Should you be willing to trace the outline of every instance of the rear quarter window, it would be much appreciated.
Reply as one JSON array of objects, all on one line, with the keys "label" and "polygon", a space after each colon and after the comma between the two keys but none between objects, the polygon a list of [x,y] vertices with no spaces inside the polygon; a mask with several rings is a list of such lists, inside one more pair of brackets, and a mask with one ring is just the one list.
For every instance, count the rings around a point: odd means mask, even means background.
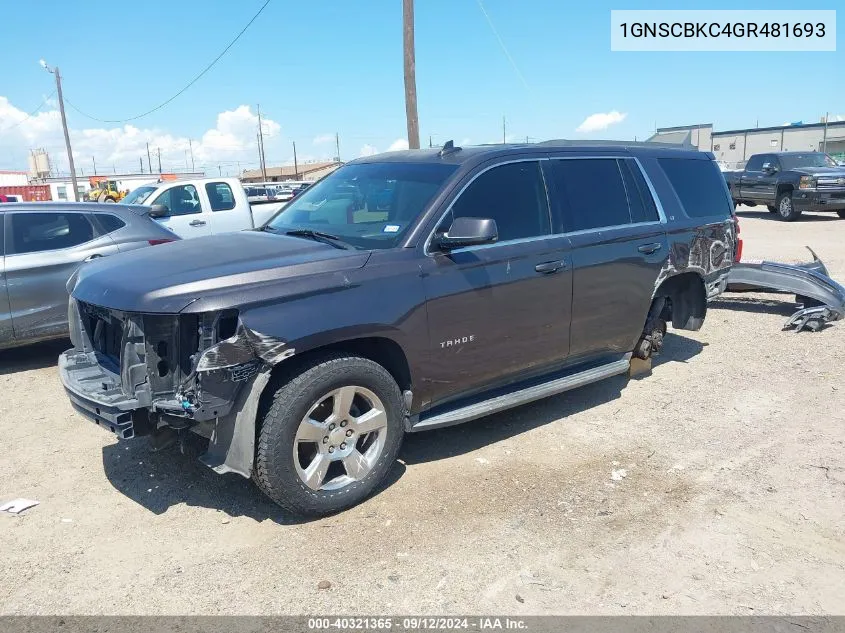
[{"label": "rear quarter window", "polygon": [[687,216],[696,218],[703,217],[730,217],[732,209],[721,172],[713,161],[681,158],[659,158],[658,162],[671,184]]},{"label": "rear quarter window", "polygon": [[107,234],[113,232],[126,226],[125,222],[121,219],[111,214],[107,214],[96,214],[94,217],[95,221],[99,226],[101,234]]}]

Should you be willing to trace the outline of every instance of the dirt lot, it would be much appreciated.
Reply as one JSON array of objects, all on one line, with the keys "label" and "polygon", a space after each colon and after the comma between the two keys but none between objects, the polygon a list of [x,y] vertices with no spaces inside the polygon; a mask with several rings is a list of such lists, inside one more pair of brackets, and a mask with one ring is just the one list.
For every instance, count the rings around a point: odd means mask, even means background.
[{"label": "dirt lot", "polygon": [[[651,376],[634,380],[621,377],[459,427],[408,437],[386,489],[360,507],[328,519],[302,523],[285,516],[244,479],[219,477],[176,449],[151,454],[145,441],[121,442],[73,412],[61,390],[54,363],[65,342],[0,354],[0,438],[0,501],[27,496],[41,503],[18,517],[0,515],[4,563],[0,569],[0,613],[22,614],[507,613],[704,614],[845,613],[845,388],[841,366],[845,357],[845,323],[798,335],[779,329],[794,307],[771,295],[729,296],[713,303],[702,332],[671,334]],[[832,216],[811,216],[793,224],[783,224],[764,211],[743,211],[740,215],[747,259],[803,260],[803,244],[814,247],[836,278],[845,279],[845,223]]]}]

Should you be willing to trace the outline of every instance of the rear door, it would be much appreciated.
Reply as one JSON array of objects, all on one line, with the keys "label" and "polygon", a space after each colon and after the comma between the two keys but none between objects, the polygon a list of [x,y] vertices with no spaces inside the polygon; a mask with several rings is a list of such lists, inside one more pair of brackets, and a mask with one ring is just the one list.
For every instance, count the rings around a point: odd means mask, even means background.
[{"label": "rear door", "polygon": [[60,334],[67,329],[67,281],[74,271],[85,262],[119,252],[114,243],[107,235],[98,235],[88,213],[62,211],[54,213],[38,213],[17,212],[10,214],[7,220],[5,267],[7,289],[15,338],[25,340]]},{"label": "rear door", "polygon": [[5,219],[9,214],[0,214],[0,346],[10,341],[13,336],[13,332],[6,280],[5,267],[5,251],[4,247]]},{"label": "rear door", "polygon": [[764,155],[758,154],[752,156],[747,162],[745,170],[742,175],[740,192],[743,200],[753,201],[759,203],[763,203],[763,182],[765,175],[762,170],[762,166],[764,161]]},{"label": "rear door", "polygon": [[199,192],[194,184],[184,183],[171,186],[157,194],[149,204],[154,205],[160,204],[166,206],[168,211],[166,216],[155,218],[158,222],[184,239],[211,234],[211,211],[202,204]]},{"label": "rear door", "polygon": [[569,351],[568,331],[572,289],[569,262],[569,240],[564,236],[552,236],[547,194],[540,166],[541,160],[533,159],[495,165],[477,173],[458,196],[439,223],[437,231],[446,231],[455,217],[481,217],[495,219],[499,237],[496,243],[458,249],[448,252],[430,251],[421,266],[426,296],[430,335],[430,362],[425,372],[432,394],[433,404],[471,393],[563,362]]},{"label": "rear door", "polygon": [[613,353],[626,353],[632,350],[643,328],[657,279],[668,249],[665,227],[637,161],[629,157],[552,157],[548,164],[549,180],[554,186],[555,231],[565,232],[570,241],[573,272],[572,318],[569,336],[571,360]]},{"label": "rear door", "polygon": [[207,200],[207,204],[210,211],[210,219],[211,233],[216,234],[237,231],[251,228],[251,216],[249,212],[248,204],[243,203],[245,197],[243,195],[240,206],[230,183],[222,181],[205,182],[202,193]]}]

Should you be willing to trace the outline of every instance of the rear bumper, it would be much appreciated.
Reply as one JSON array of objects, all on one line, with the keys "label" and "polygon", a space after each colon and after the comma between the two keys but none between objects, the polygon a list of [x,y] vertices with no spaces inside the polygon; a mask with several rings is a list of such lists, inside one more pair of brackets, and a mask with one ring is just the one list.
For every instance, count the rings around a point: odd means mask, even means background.
[{"label": "rear bumper", "polygon": [[824,190],[802,190],[798,189],[793,192],[792,200],[794,206],[797,210],[810,212],[827,211],[833,212],[845,209],[845,189],[828,191]]},{"label": "rear bumper", "polygon": [[109,430],[122,439],[129,439],[135,436],[133,419],[135,410],[143,406],[137,399],[125,397],[120,387],[120,376],[110,372],[98,363],[93,354],[87,354],[74,349],[61,353],[58,360],[59,376],[73,407],[86,418],[104,428]]}]

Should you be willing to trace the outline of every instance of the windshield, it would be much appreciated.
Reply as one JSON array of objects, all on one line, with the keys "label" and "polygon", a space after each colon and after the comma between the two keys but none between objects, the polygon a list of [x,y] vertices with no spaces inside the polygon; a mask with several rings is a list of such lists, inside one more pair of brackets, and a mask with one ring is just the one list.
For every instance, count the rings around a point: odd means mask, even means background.
[{"label": "windshield", "polygon": [[783,169],[788,170],[799,168],[814,167],[837,167],[836,163],[831,157],[824,153],[816,152],[811,152],[804,154],[783,154],[779,156]]},{"label": "windshield", "polygon": [[142,186],[134,190],[121,200],[120,203],[125,204],[143,204],[153,192],[157,190],[157,187],[151,186]]},{"label": "windshield", "polygon": [[438,163],[387,163],[350,164],[342,167],[296,196],[291,203],[268,223],[270,229],[281,232],[299,229],[309,229],[334,235],[356,248],[365,249],[383,249],[395,247],[409,228],[457,167]]}]

